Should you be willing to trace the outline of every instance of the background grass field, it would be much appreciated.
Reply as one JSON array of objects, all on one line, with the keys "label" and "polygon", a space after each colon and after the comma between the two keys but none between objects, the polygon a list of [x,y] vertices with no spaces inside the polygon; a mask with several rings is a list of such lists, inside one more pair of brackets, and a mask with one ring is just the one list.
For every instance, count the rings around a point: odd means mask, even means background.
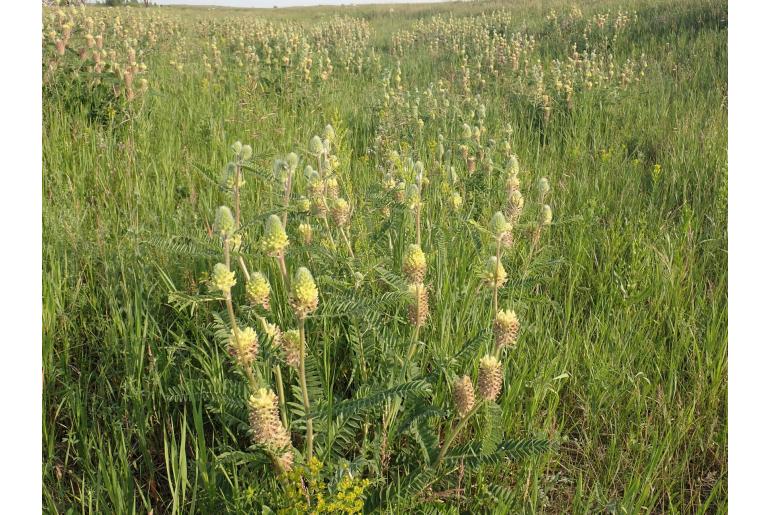
[{"label": "background grass field", "polygon": [[[107,114],[72,82],[59,82],[43,91],[43,503],[45,512],[251,512],[279,497],[277,483],[259,464],[226,459],[227,453],[247,448],[247,436],[206,396],[175,397],[180,385],[203,379],[215,387],[232,375],[205,312],[180,312],[168,306],[169,284],[192,289],[217,260],[183,253],[172,238],[204,233],[223,197],[205,178],[223,168],[233,140],[252,144],[259,166],[270,171],[274,157],[304,147],[329,122],[346,137],[342,189],[361,216],[350,228],[360,270],[373,268],[386,244],[373,238],[371,192],[380,181],[373,139],[388,122],[380,107],[383,73],[399,64],[405,89],[425,89],[432,82],[456,83],[460,64],[452,53],[436,56],[419,43],[395,53],[392,35],[438,14],[469,18],[503,8],[511,12],[512,30],[537,36],[533,55],[547,64],[582,38],[580,30],[553,31],[546,19],[550,11],[569,12],[570,3],[524,1],[264,10],[160,8],[152,15],[174,20],[176,32],[145,53],[150,89],[124,114]],[[507,81],[489,76],[483,95],[490,131],[512,124],[511,143],[531,183],[545,175],[551,180],[554,220],[534,261],[527,260],[529,248],[516,248],[501,299],[516,308],[523,325],[519,345],[507,360],[501,406],[507,435],[545,435],[561,442],[554,452],[489,472],[473,482],[499,482],[516,492],[517,511],[557,513],[726,512],[727,489],[727,4],[713,0],[670,2],[601,0],[580,4],[584,18],[599,12],[636,11],[638,17],[611,46],[616,62],[645,55],[648,66],[641,81],[612,95],[582,91],[571,110],[555,109],[544,126],[541,112]],[[197,58],[212,30],[229,39],[228,28],[262,19],[309,28],[341,14],[366,20],[371,32],[363,54],[377,59],[358,73],[337,66],[328,80],[301,85],[286,83],[278,74],[253,81],[235,64],[223,44],[224,66],[211,77]],[[434,295],[425,353],[452,353],[489,324],[489,298],[476,294],[478,261],[485,259],[470,219],[483,223],[504,203],[504,192],[489,187],[467,192],[463,216],[450,215],[438,189],[427,203],[425,236]],[[356,339],[345,327],[319,324],[313,330],[325,351],[322,366],[340,395],[360,370],[351,365],[344,348]],[[409,140],[410,151],[429,165],[437,133],[456,137],[462,121],[448,118],[425,124],[426,136]],[[257,223],[273,205],[269,185],[255,180],[245,193],[245,220]],[[471,499],[446,499],[444,510],[493,509]],[[321,279],[322,305],[334,300]],[[400,254],[384,264],[398,272]],[[314,274],[334,276],[336,263]],[[170,63],[185,59],[183,73]]]}]

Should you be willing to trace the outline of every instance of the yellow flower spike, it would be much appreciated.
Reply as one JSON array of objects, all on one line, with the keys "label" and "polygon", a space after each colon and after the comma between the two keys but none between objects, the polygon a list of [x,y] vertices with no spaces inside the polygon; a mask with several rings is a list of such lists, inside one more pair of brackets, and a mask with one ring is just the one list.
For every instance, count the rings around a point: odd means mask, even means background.
[{"label": "yellow flower spike", "polygon": [[256,272],[251,277],[247,283],[246,287],[246,291],[250,301],[255,305],[262,305],[264,309],[269,310],[270,308],[270,301],[271,287],[269,282],[262,272]]},{"label": "yellow flower spike", "polygon": [[338,226],[343,227],[347,225],[350,219],[350,205],[345,199],[341,198],[337,198],[334,202],[331,209],[332,217],[334,221]]},{"label": "yellow flower spike", "polygon": [[493,235],[497,239],[501,239],[512,230],[512,226],[505,217],[502,212],[498,211],[491,217],[490,223],[490,229]]},{"label": "yellow flower spike", "polygon": [[404,255],[402,265],[402,270],[410,283],[421,283],[425,276],[427,265],[425,255],[421,248],[415,244],[410,244],[407,249]]},{"label": "yellow flower spike", "polygon": [[410,297],[410,302],[408,310],[408,317],[411,324],[416,327],[420,327],[425,324],[429,315],[429,308],[427,288],[422,283],[416,283],[408,285],[408,290]]},{"label": "yellow flower spike", "polygon": [[298,228],[298,232],[301,238],[301,241],[306,245],[310,244],[313,239],[313,230],[311,225],[303,222],[299,224]]},{"label": "yellow flower spike", "polygon": [[463,197],[457,192],[453,192],[451,198],[451,203],[453,210],[458,211],[460,210],[463,204]]},{"label": "yellow flower spike", "polygon": [[217,263],[214,268],[212,275],[212,284],[216,289],[221,291],[224,293],[229,295],[231,289],[236,283],[235,275],[224,263]]},{"label": "yellow flower spike", "polygon": [[235,229],[235,220],[231,211],[227,206],[220,206],[217,210],[215,215],[214,228],[215,233],[220,236],[223,240],[232,236]]},{"label": "yellow flower spike", "polygon": [[284,472],[290,471],[293,466],[293,454],[291,450],[291,441],[289,433],[283,426],[280,420],[278,410],[278,399],[273,391],[265,388],[261,388],[249,397],[249,416],[253,439],[256,444],[262,445],[278,456],[277,462]]},{"label": "yellow flower spike", "polygon": [[540,218],[540,224],[543,226],[549,226],[552,222],[552,216],[553,218],[551,207],[548,205],[543,205],[541,209]]},{"label": "yellow flower spike", "polygon": [[507,282],[507,273],[503,265],[495,256],[491,256],[487,262],[484,270],[482,273],[482,280],[488,287],[493,288],[495,287],[500,288]]},{"label": "yellow flower spike", "polygon": [[277,215],[274,214],[269,216],[265,224],[265,229],[262,242],[263,249],[270,255],[275,256],[281,253],[288,246],[289,242],[281,221]]},{"label": "yellow flower spike", "polygon": [[256,332],[250,327],[246,327],[239,329],[234,327],[231,331],[228,342],[228,350],[232,356],[234,356],[243,367],[250,367],[259,349],[259,345]]},{"label": "yellow flower spike", "polygon": [[315,311],[318,305],[318,290],[314,279],[310,271],[304,267],[300,267],[295,274],[294,280],[292,283],[292,290],[291,303],[296,315],[300,318],[304,318],[306,315]]},{"label": "yellow flower spike", "polygon": [[281,346],[283,350],[286,363],[293,368],[298,368],[300,361],[300,355],[303,351],[300,335],[298,330],[289,330],[282,334],[281,342]]},{"label": "yellow flower spike", "polygon": [[520,324],[518,317],[513,309],[508,310],[502,309],[496,315],[493,324],[493,330],[495,338],[496,347],[500,348],[510,345],[515,344],[519,332]]},{"label": "yellow flower spike", "polygon": [[502,386],[502,367],[500,361],[495,357],[491,355],[487,355],[480,359],[478,382],[478,386],[481,397],[489,401],[493,401],[499,396]]},{"label": "yellow flower spike", "polygon": [[455,406],[459,415],[464,418],[473,408],[475,404],[475,395],[473,385],[469,376],[465,375],[455,381],[452,388],[452,394]]}]

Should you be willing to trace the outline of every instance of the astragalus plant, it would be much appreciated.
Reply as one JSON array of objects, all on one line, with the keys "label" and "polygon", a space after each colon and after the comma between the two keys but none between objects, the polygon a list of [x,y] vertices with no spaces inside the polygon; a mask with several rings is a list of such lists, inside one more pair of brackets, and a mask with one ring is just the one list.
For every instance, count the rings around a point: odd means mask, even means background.
[{"label": "astragalus plant", "polygon": [[[479,282],[493,290],[487,328],[460,346],[459,354],[438,352],[432,329],[430,253],[423,250],[426,209],[433,209],[424,163],[407,160],[391,170],[403,186],[403,196],[393,195],[387,205],[404,235],[385,247],[364,245],[376,230],[366,225],[380,219],[381,212],[366,205],[351,206],[342,195],[352,185],[338,152],[344,149],[344,135],[327,126],[322,136],[312,136],[306,150],[275,160],[269,173],[253,157],[252,147],[236,141],[218,184],[221,205],[214,210],[207,249],[218,248],[219,258],[210,260],[209,291],[196,295],[173,290],[169,301],[179,309],[209,307],[212,333],[221,341],[222,356],[229,356],[232,379],[215,394],[224,410],[234,421],[245,413],[249,422],[240,429],[252,442],[247,451],[271,464],[270,473],[285,494],[275,506],[285,511],[358,511],[364,509],[407,509],[420,499],[434,501],[475,488],[466,482],[484,467],[546,451],[551,442],[544,439],[506,439],[502,429],[502,412],[496,401],[503,389],[506,350],[514,351],[520,324],[512,309],[498,309],[499,290],[507,283],[503,251],[513,245],[514,224],[498,211],[483,235],[491,235],[494,252]],[[271,184],[273,203],[252,203],[247,191],[259,179]],[[505,487],[495,486],[487,495],[506,495]],[[196,387],[208,392],[212,387],[202,382]],[[180,389],[176,393],[180,399],[189,393]],[[387,265],[394,260],[399,264],[394,270]],[[450,200],[456,210],[462,205]]]}]

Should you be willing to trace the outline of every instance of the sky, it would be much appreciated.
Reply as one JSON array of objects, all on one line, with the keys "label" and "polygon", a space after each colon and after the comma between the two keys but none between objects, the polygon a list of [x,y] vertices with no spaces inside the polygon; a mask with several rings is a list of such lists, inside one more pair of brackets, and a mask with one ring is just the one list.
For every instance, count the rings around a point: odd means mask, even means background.
[{"label": "sky", "polygon": [[430,1],[447,1],[445,0],[153,0],[157,3],[164,5],[176,5],[180,4],[193,5],[213,5],[237,7],[269,7],[277,6],[281,7],[296,6],[331,5],[350,4],[368,4],[377,3],[381,4],[394,3],[424,3]]}]

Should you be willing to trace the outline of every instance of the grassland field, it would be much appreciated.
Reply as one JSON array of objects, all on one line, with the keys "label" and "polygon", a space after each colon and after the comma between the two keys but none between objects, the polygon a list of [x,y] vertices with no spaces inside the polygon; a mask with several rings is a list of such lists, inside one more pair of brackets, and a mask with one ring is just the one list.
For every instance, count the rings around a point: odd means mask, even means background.
[{"label": "grassland field", "polygon": [[[292,513],[300,512],[471,513],[725,513],[727,505],[727,1],[595,0],[580,2],[524,0],[269,9],[130,7],[45,8],[42,21],[43,129],[43,508],[50,513]],[[227,286],[217,293],[223,249],[232,243],[234,317],[258,333],[256,357],[234,350]],[[257,416],[258,385],[280,394],[281,425],[266,433]],[[261,271],[271,284],[270,310],[252,301],[241,270]],[[269,328],[300,329],[303,365],[298,368]],[[501,342],[497,305],[516,312],[516,344]],[[488,382],[484,355],[493,355],[502,373],[502,389]],[[271,213],[284,220],[289,246],[284,245],[265,221]],[[467,394],[456,382],[466,374],[475,385],[476,403],[467,418]],[[235,205],[237,233],[229,232],[216,208]],[[425,253],[424,279],[409,260],[416,242]],[[315,421],[315,460],[309,460],[308,423]],[[288,456],[271,441],[285,431],[291,443]],[[308,267],[318,293],[306,287],[298,267]],[[498,255],[507,280],[489,262]],[[314,135],[331,140],[322,148],[313,146]]]}]

